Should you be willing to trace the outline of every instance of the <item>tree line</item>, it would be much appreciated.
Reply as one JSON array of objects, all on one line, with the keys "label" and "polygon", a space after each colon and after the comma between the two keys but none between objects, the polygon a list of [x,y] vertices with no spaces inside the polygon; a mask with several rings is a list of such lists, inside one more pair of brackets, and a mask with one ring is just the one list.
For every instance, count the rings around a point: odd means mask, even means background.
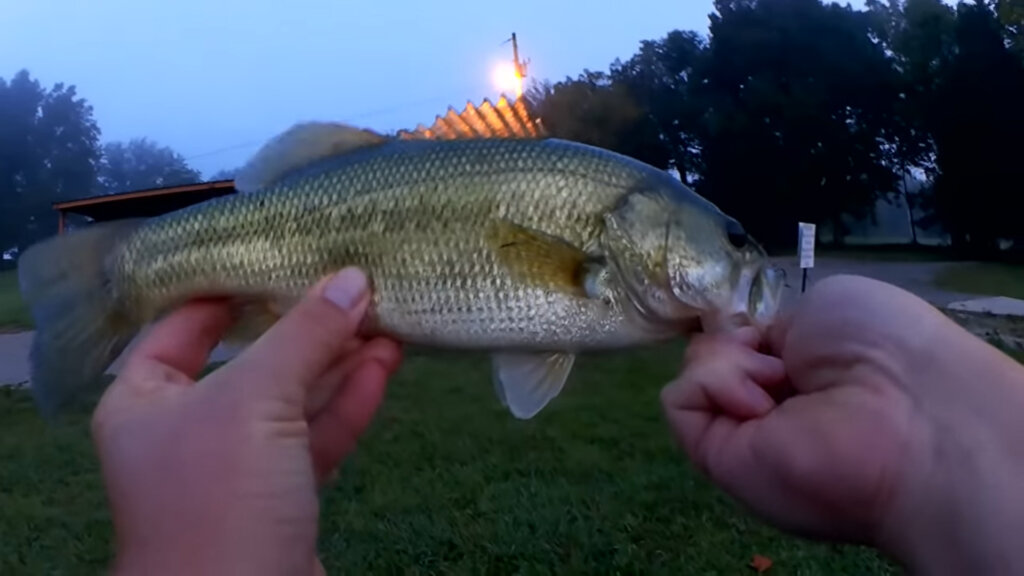
[{"label": "tree line", "polygon": [[676,29],[660,39],[645,40],[631,59],[613,61],[607,71],[587,71],[559,82],[535,82],[526,90],[529,103],[554,135],[612,149],[665,169],[675,169],[686,183],[739,219],[761,242],[777,248],[795,245],[797,220],[831,227],[838,242],[848,233],[850,220],[871,219],[878,201],[910,203],[913,229],[936,228],[945,233],[955,248],[975,255],[990,254],[1009,242],[1024,240],[1017,203],[1024,194],[1024,0],[966,1],[953,5],[937,0],[868,0],[864,10],[816,0],[716,0],[707,34]]},{"label": "tree line", "polygon": [[[836,242],[847,236],[851,221],[870,220],[879,201],[908,204],[912,229],[940,229],[958,250],[975,255],[990,255],[1007,242],[1024,245],[1016,202],[1024,190],[1024,0],[963,0],[954,6],[939,0],[868,0],[864,10],[817,0],[716,0],[706,33],[676,29],[657,39],[644,40],[631,58],[613,61],[606,71],[586,71],[558,82],[533,82],[524,96],[552,134],[621,152],[667,170],[676,170],[684,181],[741,221],[759,241],[772,248],[793,247],[797,220],[831,228]],[[0,252],[26,245],[54,232],[57,223],[51,202],[90,195],[191,182],[201,178],[179,153],[144,138],[103,144],[90,104],[71,87],[60,83],[47,90],[24,69],[8,81],[0,77]]]},{"label": "tree line", "polygon": [[129,190],[188,183],[201,180],[201,174],[190,166],[180,154],[147,138],[100,143],[101,130],[93,116],[93,109],[86,99],[79,96],[75,87],[59,83],[47,89],[26,70],[20,70],[9,80],[0,77],[0,253],[24,247],[55,232],[58,219],[51,206],[55,202]]}]

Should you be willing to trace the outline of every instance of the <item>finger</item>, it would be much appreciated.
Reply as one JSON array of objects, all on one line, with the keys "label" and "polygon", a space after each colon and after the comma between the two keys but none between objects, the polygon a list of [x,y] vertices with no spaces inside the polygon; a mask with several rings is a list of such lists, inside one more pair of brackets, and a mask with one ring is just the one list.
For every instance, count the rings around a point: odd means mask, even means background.
[{"label": "finger", "polygon": [[667,409],[707,413],[713,415],[722,415],[741,420],[763,416],[775,408],[776,404],[771,395],[754,380],[738,372],[731,374],[698,374],[676,380],[663,389],[662,399]]},{"label": "finger", "polygon": [[343,356],[318,379],[317,383],[309,387],[306,399],[306,417],[315,417],[327,404],[334,396],[340,386],[344,384],[353,370],[370,360],[376,361],[386,368],[390,376],[397,368],[401,357],[399,344],[387,338],[377,338],[368,342],[358,340],[359,346],[350,348]]},{"label": "finger", "polygon": [[231,368],[260,375],[258,386],[264,383],[285,393],[298,395],[296,399],[304,402],[306,391],[337,359],[354,338],[368,306],[369,300],[368,280],[359,269],[349,268],[319,283],[279,321],[239,356]]},{"label": "finger", "polygon": [[688,373],[692,368],[703,371],[714,370],[721,372],[728,372],[735,367],[746,373],[750,378],[767,387],[777,385],[785,376],[784,366],[779,359],[757,351],[761,340],[759,332],[754,328],[749,327],[727,334],[698,336],[692,340],[687,348],[683,372]]},{"label": "finger", "polygon": [[744,326],[728,332],[721,333],[721,337],[729,339],[739,345],[747,347],[756,350],[762,342],[762,336],[759,330],[753,326]]},{"label": "finger", "polygon": [[149,362],[164,366],[185,377],[181,380],[194,380],[207,363],[211,352],[218,344],[233,322],[230,305],[225,301],[208,300],[191,302],[176,310],[155,324],[151,330],[131,353],[126,362],[126,367]]},{"label": "finger", "polygon": [[693,353],[686,368],[678,379],[664,388],[661,397],[665,411],[684,412],[683,417],[693,417],[694,425],[687,425],[686,433],[690,434],[699,429],[708,417],[723,414],[731,418],[740,420],[764,416],[776,406],[775,402],[765,389],[777,387],[785,381],[785,370],[781,360],[722,340],[698,342],[700,348]]},{"label": "finger", "polygon": [[359,438],[370,424],[383,399],[389,374],[387,367],[372,359],[355,368],[349,379],[319,415],[310,424],[310,447],[317,479],[323,479],[354,449]]},{"label": "finger", "polygon": [[773,355],[781,357],[784,349],[784,344],[789,332],[790,327],[793,321],[793,315],[791,311],[788,313],[781,313],[767,328],[765,334],[765,343],[767,350]]}]

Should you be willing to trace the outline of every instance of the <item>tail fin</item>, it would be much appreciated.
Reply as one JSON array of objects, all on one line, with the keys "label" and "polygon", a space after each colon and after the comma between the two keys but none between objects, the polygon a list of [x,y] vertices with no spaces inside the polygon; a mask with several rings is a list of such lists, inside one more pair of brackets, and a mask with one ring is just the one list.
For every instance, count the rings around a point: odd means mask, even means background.
[{"label": "tail fin", "polygon": [[25,251],[18,263],[20,289],[37,328],[30,352],[30,385],[38,408],[44,417],[51,418],[67,403],[81,392],[99,382],[106,370],[123,351],[141,328],[119,311],[109,286],[106,264],[108,256],[124,237],[138,226],[139,220],[125,220],[91,225],[81,230],[44,240]]}]

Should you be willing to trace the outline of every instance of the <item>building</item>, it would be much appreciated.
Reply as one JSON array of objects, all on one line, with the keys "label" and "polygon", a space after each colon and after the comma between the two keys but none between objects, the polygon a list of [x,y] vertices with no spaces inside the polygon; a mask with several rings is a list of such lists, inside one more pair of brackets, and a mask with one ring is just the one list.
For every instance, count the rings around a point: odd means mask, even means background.
[{"label": "building", "polygon": [[218,197],[236,193],[233,179],[140,190],[97,196],[52,204],[58,214],[58,234],[64,233],[70,216],[80,216],[96,222],[108,221],[126,218],[151,217],[167,213]]}]

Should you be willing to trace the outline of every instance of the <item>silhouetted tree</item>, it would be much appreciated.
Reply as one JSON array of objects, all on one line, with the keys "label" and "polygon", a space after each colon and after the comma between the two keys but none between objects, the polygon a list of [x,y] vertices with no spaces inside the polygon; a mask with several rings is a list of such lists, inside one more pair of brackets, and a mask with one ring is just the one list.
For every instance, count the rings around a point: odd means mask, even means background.
[{"label": "silhouetted tree", "polygon": [[694,72],[706,55],[707,41],[695,32],[684,32],[676,30],[656,41],[643,41],[637,54],[625,62],[616,61],[611,64],[611,76],[614,82],[624,85],[636,103],[645,111],[657,132],[656,136],[667,147],[671,166],[677,170],[685,181],[692,183],[702,171],[700,160],[700,144],[694,131],[702,111],[699,102],[690,97],[690,85]]},{"label": "silhouetted tree", "polygon": [[601,147],[631,156],[659,167],[668,167],[671,158],[669,146],[659,139],[656,124],[627,87],[614,81],[607,73],[586,71],[575,79],[568,78],[553,85],[549,82],[536,83],[527,89],[525,96],[530,106],[552,136]]},{"label": "silhouetted tree", "polygon": [[935,181],[935,214],[948,230],[955,245],[981,253],[994,251],[1000,238],[1024,238],[1024,227],[1020,226],[1019,209],[1024,171],[1024,105],[1024,63],[1012,51],[1004,29],[991,5],[980,1],[958,4],[955,28],[955,53],[939,68],[935,99],[937,104],[929,108],[928,127],[936,143],[938,169]]},{"label": "silhouetted tree", "polygon": [[88,194],[93,187],[100,153],[98,143],[100,130],[93,118],[91,105],[78,96],[75,87],[58,83],[47,90],[25,70],[20,70],[10,81],[0,78],[0,250],[25,246],[56,231],[57,217],[51,206],[53,202]]},{"label": "silhouetted tree", "polygon": [[209,179],[215,181],[220,180],[229,180],[234,179],[240,168],[234,168],[232,169],[223,169],[219,170],[213,174]]},{"label": "silhouetted tree", "polygon": [[704,172],[698,189],[739,220],[757,237],[769,245],[793,245],[797,220],[831,224],[838,239],[845,235],[844,215],[869,218],[879,198],[887,198],[897,187],[898,156],[894,145],[900,133],[896,106],[900,79],[883,47],[873,39],[872,21],[865,12],[812,0],[717,0],[711,19],[708,55],[691,83],[691,94],[705,111],[697,126]]},{"label": "silhouetted tree", "polygon": [[103,193],[115,193],[124,191],[192,183],[201,181],[201,173],[190,167],[182,156],[168,147],[160,145],[145,138],[136,138],[126,143],[114,142],[105,144],[99,174],[99,184]]}]

